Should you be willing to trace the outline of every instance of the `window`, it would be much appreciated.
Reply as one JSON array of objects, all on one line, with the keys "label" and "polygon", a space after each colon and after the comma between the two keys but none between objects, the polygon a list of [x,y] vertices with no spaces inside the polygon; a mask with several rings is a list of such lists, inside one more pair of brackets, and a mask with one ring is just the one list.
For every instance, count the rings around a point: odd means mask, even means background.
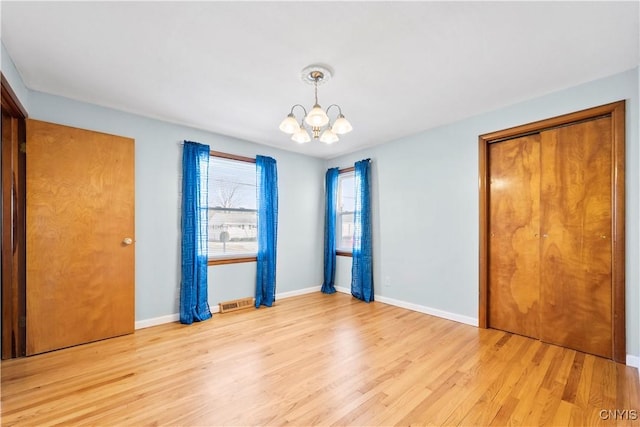
[{"label": "window", "polygon": [[355,197],[355,178],[353,170],[340,173],[338,179],[338,195],[336,207],[336,252],[352,252],[354,225]]},{"label": "window", "polygon": [[212,152],[209,168],[209,201],[208,212],[209,230],[208,253],[209,259],[218,260],[238,260],[249,261],[245,258],[251,257],[255,259],[257,252],[257,212],[256,171],[255,160]]}]

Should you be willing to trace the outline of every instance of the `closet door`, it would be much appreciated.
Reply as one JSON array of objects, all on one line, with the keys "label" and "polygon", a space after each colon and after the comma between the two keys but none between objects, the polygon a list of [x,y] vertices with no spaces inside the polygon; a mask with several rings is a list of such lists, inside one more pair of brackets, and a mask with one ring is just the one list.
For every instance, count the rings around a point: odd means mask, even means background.
[{"label": "closet door", "polygon": [[604,117],[541,132],[541,226],[542,240],[540,294],[541,340],[608,358],[612,357],[612,155],[611,117]]},{"label": "closet door", "polygon": [[[612,103],[486,134],[479,137],[480,262],[479,326],[501,329],[624,363],[626,358],[625,303],[625,101]],[[538,151],[531,149],[534,140]]]},{"label": "closet door", "polygon": [[135,256],[133,243],[134,233],[134,139],[27,119],[26,186],[26,352],[30,355],[130,333],[134,331],[134,270]]},{"label": "closet door", "polygon": [[539,235],[540,219],[539,215],[540,185],[540,134],[533,134],[489,145],[490,170],[489,175],[489,278],[488,319],[491,327],[535,338],[539,337],[539,268],[540,252]]}]

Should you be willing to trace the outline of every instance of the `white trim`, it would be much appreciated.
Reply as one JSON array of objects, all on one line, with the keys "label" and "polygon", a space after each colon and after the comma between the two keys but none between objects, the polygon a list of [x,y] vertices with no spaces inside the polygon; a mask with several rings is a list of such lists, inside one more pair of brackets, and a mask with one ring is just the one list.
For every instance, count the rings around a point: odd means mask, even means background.
[{"label": "white trim", "polygon": [[310,287],[297,290],[280,293],[276,293],[276,301],[279,299],[285,299],[291,297],[307,294],[315,292],[320,292],[321,290],[321,286],[314,286]]},{"label": "white trim", "polygon": [[628,354],[627,353],[626,360],[626,365],[629,366],[637,368],[640,372],[640,357]]},{"label": "white trim", "polygon": [[335,286],[336,290],[339,292],[351,295],[351,292],[349,288],[340,286]]},{"label": "white trim", "polygon": [[179,315],[179,313],[172,314],[144,320],[138,321],[135,322],[135,328],[136,330],[168,323],[179,321]]},{"label": "white trim", "polygon": [[626,365],[631,367],[635,367],[639,372],[640,375],[640,357],[628,354],[627,353],[626,360]]},{"label": "white trim", "polygon": [[[176,322],[179,321],[179,313],[175,313],[173,314],[167,315],[154,318],[137,321],[135,323],[135,329],[137,330],[168,323]],[[315,292],[320,292],[321,288],[320,286],[315,286],[302,289],[276,294],[276,299],[282,299]],[[219,312],[219,305],[215,305],[211,307],[211,313],[214,314]]]},{"label": "white trim", "polygon": [[375,298],[377,301],[411,310],[438,317],[477,327],[478,325],[478,319],[429,307],[381,296],[376,295]]},{"label": "white trim", "polygon": [[[375,301],[407,309],[442,318],[477,327],[478,325],[478,319],[429,307],[403,301],[378,295],[374,295]],[[351,294],[350,289],[346,288],[347,287],[336,286],[336,290],[343,293]]]}]

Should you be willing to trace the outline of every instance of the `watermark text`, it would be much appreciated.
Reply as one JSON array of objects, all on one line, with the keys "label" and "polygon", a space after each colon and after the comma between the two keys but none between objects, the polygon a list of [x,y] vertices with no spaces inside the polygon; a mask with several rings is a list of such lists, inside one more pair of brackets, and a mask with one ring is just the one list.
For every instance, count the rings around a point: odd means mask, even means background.
[{"label": "watermark text", "polygon": [[639,416],[638,410],[634,409],[603,409],[599,411],[599,416],[601,420],[638,420]]}]

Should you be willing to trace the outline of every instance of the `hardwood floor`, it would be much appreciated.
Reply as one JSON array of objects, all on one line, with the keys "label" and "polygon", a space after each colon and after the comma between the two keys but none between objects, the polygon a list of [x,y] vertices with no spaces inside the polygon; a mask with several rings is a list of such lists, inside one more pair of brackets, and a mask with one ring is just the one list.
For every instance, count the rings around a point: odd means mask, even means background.
[{"label": "hardwood floor", "polygon": [[2,361],[2,425],[97,425],[104,426],[145,425],[306,425],[640,425],[640,399],[638,370],[611,361],[496,330],[485,330],[375,302],[368,305],[343,294],[324,295],[319,293],[279,300],[273,308],[217,314],[211,320],[189,326],[170,324],[140,330],[130,335],[32,357]]}]

